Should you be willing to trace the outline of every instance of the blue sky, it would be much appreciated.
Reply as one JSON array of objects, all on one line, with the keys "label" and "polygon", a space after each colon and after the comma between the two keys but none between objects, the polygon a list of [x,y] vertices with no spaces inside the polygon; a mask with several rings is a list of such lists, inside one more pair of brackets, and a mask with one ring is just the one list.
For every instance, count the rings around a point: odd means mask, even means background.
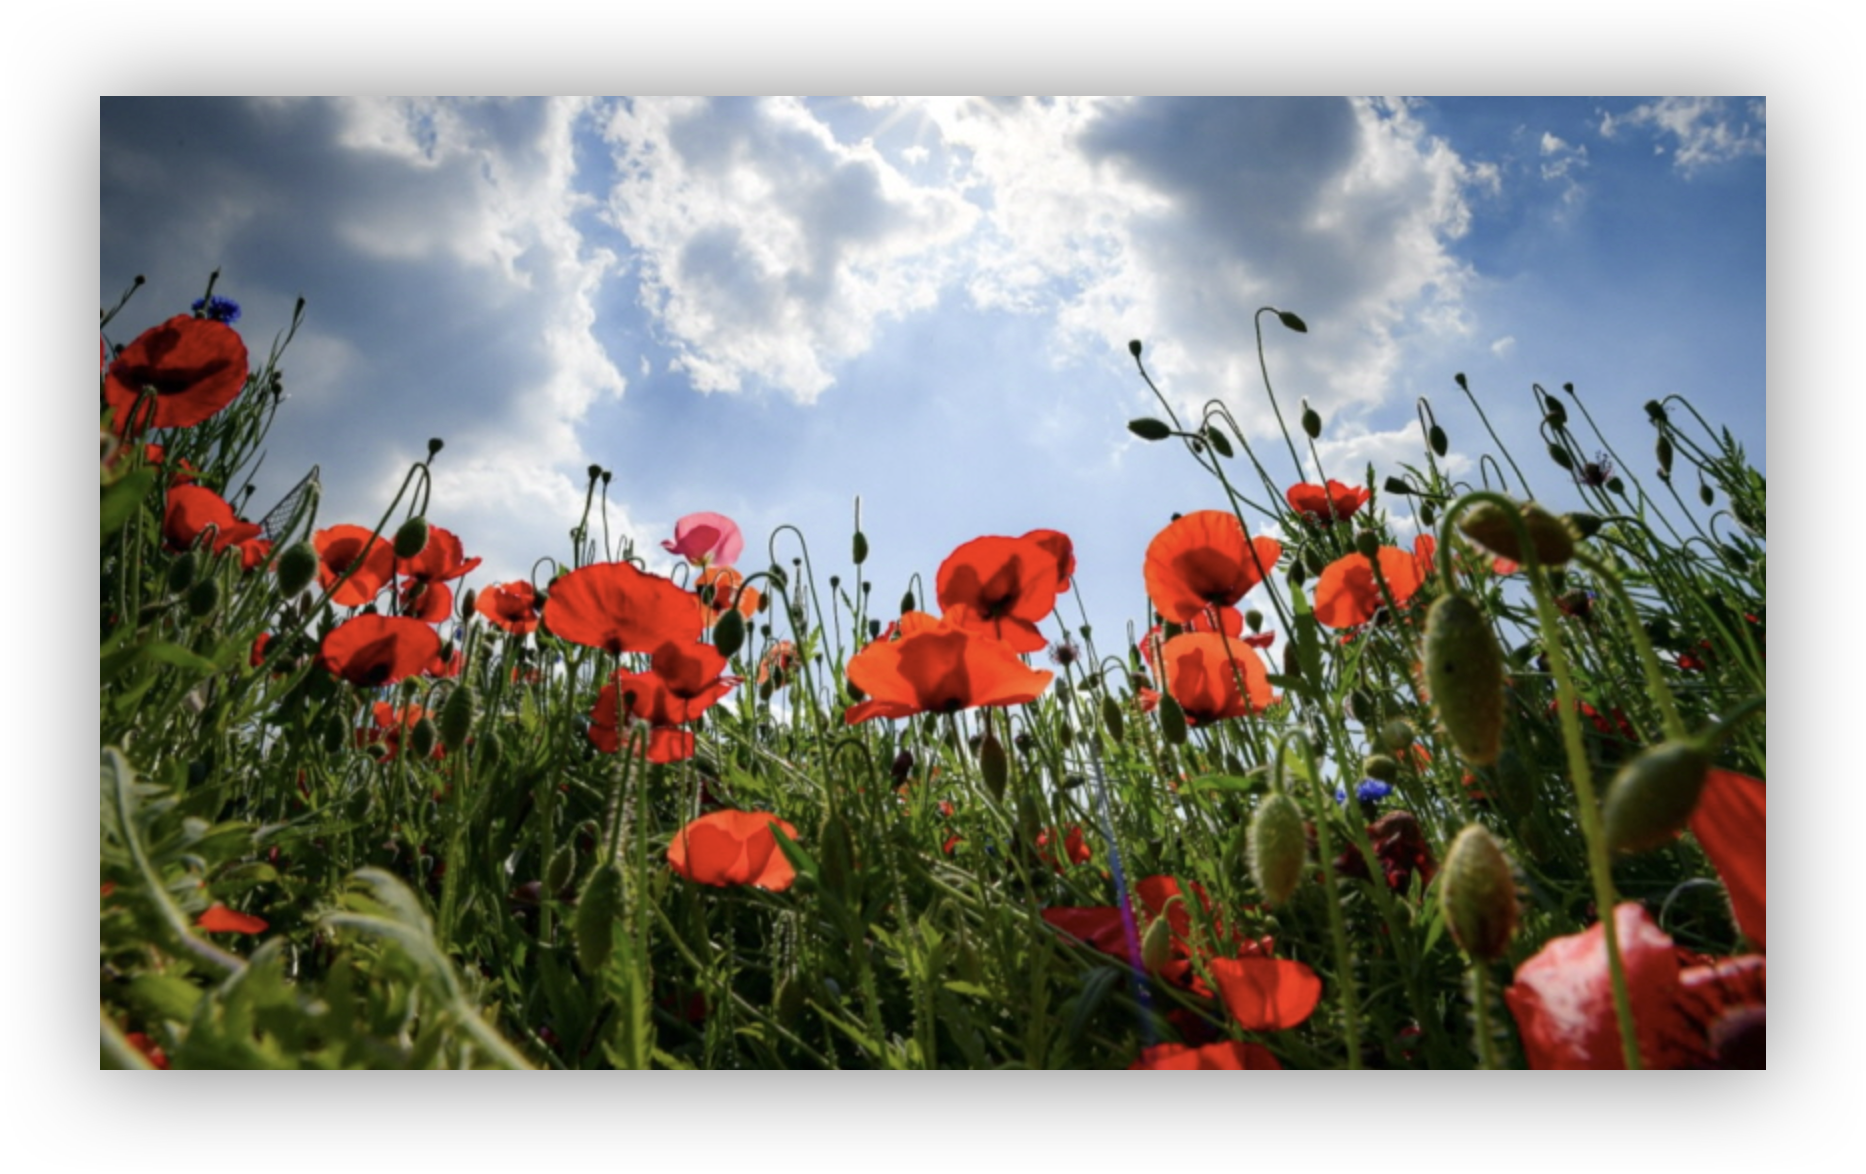
[{"label": "blue sky", "polygon": [[566,558],[589,464],[612,468],[611,522],[663,568],[659,542],[683,513],[725,512],[746,530],[748,570],[778,525],[803,529],[820,574],[847,578],[854,499],[861,495],[877,611],[891,614],[904,587],[968,538],[1053,527],[1075,538],[1082,590],[1104,653],[1120,648],[1108,630],[1145,617],[1140,568],[1146,543],[1172,515],[1223,503],[1183,451],[1133,439],[1124,422],[1155,411],[1125,347],[1143,338],[1151,372],[1183,411],[1216,396],[1231,406],[1275,478],[1296,482],[1258,379],[1250,316],[1265,304],[1302,314],[1307,336],[1267,326],[1270,369],[1287,416],[1305,396],[1328,420],[1321,451],[1330,475],[1356,481],[1371,460],[1379,478],[1420,456],[1413,401],[1429,395],[1457,449],[1474,450],[1482,431],[1451,379],[1462,370],[1538,487],[1560,504],[1558,472],[1541,462],[1529,385],[1571,382],[1628,458],[1650,462],[1643,401],[1683,392],[1764,461],[1766,390],[1766,108],[1754,99],[1452,99],[1448,100],[572,100],[540,101],[105,99],[101,105],[100,304],[141,273],[150,281],[110,331],[117,343],[189,304],[216,266],[255,350],[264,347],[302,293],[309,315],[284,364],[288,394],[255,499],[263,506],[317,462],[327,491],[319,523],[373,522],[429,436],[445,437],[430,516],[486,559],[478,583],[521,576],[542,556]]}]

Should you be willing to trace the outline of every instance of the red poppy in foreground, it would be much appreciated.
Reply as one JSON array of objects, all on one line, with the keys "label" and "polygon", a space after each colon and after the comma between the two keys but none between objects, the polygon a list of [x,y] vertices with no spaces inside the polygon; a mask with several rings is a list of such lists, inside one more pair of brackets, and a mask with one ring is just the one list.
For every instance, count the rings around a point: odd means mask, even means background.
[{"label": "red poppy in foreground", "polygon": [[[1239,930],[1226,927],[1225,919],[1214,912],[1204,887],[1192,882],[1185,890],[1174,877],[1160,875],[1147,877],[1136,884],[1136,935],[1144,935],[1154,920],[1165,917],[1171,933],[1171,960],[1159,968],[1160,978],[1207,998],[1213,994],[1194,970],[1193,958],[1210,956],[1210,950],[1195,945],[1195,933],[1189,900],[1196,900],[1201,908],[1201,927],[1209,924],[1210,936],[1200,930],[1197,941],[1214,940],[1228,951],[1234,946],[1239,957],[1268,956],[1275,944],[1271,937],[1248,939]],[[1129,960],[1127,935],[1118,906],[1058,907],[1041,910],[1043,921],[1096,949],[1124,961]]]},{"label": "red poppy in foreground", "polygon": [[1222,1041],[1197,1048],[1175,1043],[1160,1044],[1145,1049],[1129,1070],[1281,1070],[1282,1066],[1268,1050],[1261,1045],[1239,1041]]},{"label": "red poppy in foreground", "polygon": [[625,561],[589,565],[562,576],[551,586],[542,615],[545,628],[558,638],[619,654],[625,652],[652,652],[667,642],[694,642],[700,637],[706,624],[699,598],[666,578],[645,573]]},{"label": "red poppy in foreground", "polygon": [[[1319,623],[1335,629],[1351,628],[1369,622],[1386,602],[1375,579],[1372,565],[1365,555],[1354,552],[1332,562],[1325,567],[1316,585],[1314,613]],[[1377,552],[1378,566],[1396,605],[1403,605],[1415,595],[1423,583],[1418,555],[1390,547],[1381,547]]]},{"label": "red poppy in foreground", "polygon": [[978,706],[1007,706],[1035,701],[1053,679],[1053,673],[1025,666],[1011,647],[999,641],[962,630],[924,613],[908,612],[899,622],[900,639],[876,639],[852,657],[847,666],[847,679],[869,697],[845,711],[845,724],[855,724],[876,717],[901,718],[923,713],[947,713]]},{"label": "red poppy in foreground", "polygon": [[319,661],[331,672],[355,685],[371,688],[391,684],[424,671],[440,654],[442,641],[434,629],[414,618],[362,614],[343,623],[326,635],[321,646]]},{"label": "red poppy in foreground", "polygon": [[525,635],[537,630],[541,618],[536,603],[536,591],[528,581],[521,580],[491,586],[478,593],[475,604],[476,611],[497,627],[513,635]]},{"label": "red poppy in foreground", "polygon": [[944,619],[957,628],[1002,640],[1021,653],[1040,651],[1048,643],[1035,625],[1053,612],[1058,595],[1068,588],[1075,563],[1071,539],[1055,530],[1036,530],[1017,538],[986,536],[962,544],[939,567],[935,593]]},{"label": "red poppy in foreground", "polygon": [[198,928],[211,932],[227,932],[243,934],[262,934],[270,924],[261,918],[231,910],[221,903],[215,903],[200,915],[196,922]]},{"label": "red poppy in foreground", "polygon": [[355,571],[329,598],[339,606],[356,607],[370,602],[393,577],[395,561],[393,546],[360,525],[343,524],[315,532],[313,540],[320,562],[318,575],[320,587],[328,590],[354,565]]},{"label": "red poppy in foreground", "polygon": [[261,565],[271,550],[271,543],[264,538],[262,525],[239,521],[230,504],[212,490],[194,484],[176,484],[168,490],[163,523],[163,535],[168,549],[178,551],[189,549],[203,533],[212,528],[211,550],[216,554],[230,547],[238,548],[243,570],[251,570]]},{"label": "red poppy in foreground", "polygon": [[743,538],[738,526],[730,519],[717,513],[696,513],[681,518],[676,524],[674,540],[662,542],[663,549],[699,566],[731,566],[743,550]]},{"label": "red poppy in foreground", "polygon": [[662,763],[685,760],[693,754],[692,735],[676,728],[695,719],[740,682],[737,677],[722,676],[728,660],[709,644],[666,644],[656,651],[647,672],[618,671],[601,691],[590,715],[590,739],[606,754],[620,750],[620,713],[624,698],[630,714],[654,727],[646,753],[650,761]]},{"label": "red poppy in foreground", "polygon": [[1274,568],[1283,550],[1276,540],[1264,536],[1248,540],[1236,516],[1226,511],[1204,510],[1182,516],[1157,534],[1147,549],[1143,573],[1148,596],[1166,620],[1185,625],[1206,609],[1233,606]]},{"label": "red poppy in foreground", "polygon": [[1719,768],[1712,768],[1688,825],[1724,881],[1740,931],[1759,947],[1766,948],[1766,785],[1762,780]]},{"label": "red poppy in foreground", "polygon": [[[1638,902],[1623,902],[1613,911],[1642,1063],[1646,1068],[1763,1067],[1762,1031],[1766,1009],[1766,961],[1760,954],[1714,961],[1679,951]],[[1581,933],[1553,939],[1517,970],[1514,984],[1505,990],[1505,1000],[1516,1021],[1532,1069],[1616,1069],[1625,1067],[1605,950],[1604,928],[1598,923]]]},{"label": "red poppy in foreground", "polygon": [[790,887],[796,874],[778,846],[772,828],[780,828],[790,839],[796,839],[796,829],[787,822],[767,813],[724,809],[699,817],[675,834],[668,847],[667,860],[674,871],[687,879],[712,886],[749,885],[778,893]]},{"label": "red poppy in foreground", "polygon": [[1329,479],[1325,486],[1306,483],[1294,485],[1285,494],[1291,507],[1311,523],[1324,525],[1353,516],[1371,497],[1371,491]]},{"label": "red poppy in foreground", "polygon": [[452,614],[453,596],[451,590],[445,583],[436,582],[430,583],[415,578],[401,584],[398,594],[401,614],[420,619],[423,623],[438,624],[445,622]]},{"label": "red poppy in foreground", "polygon": [[1258,956],[1245,956],[1236,958],[1214,958],[1206,966],[1225,1005],[1239,1025],[1249,1031],[1285,1030],[1306,1021],[1320,1001],[1323,983],[1310,967],[1299,961]]},{"label": "red poppy in foreground", "polygon": [[[145,332],[126,347],[108,367],[103,390],[119,434],[129,435],[147,428],[185,427],[200,423],[224,409],[243,390],[248,374],[246,349],[238,334],[224,323],[180,314]],[[146,387],[155,393],[132,424],[130,414]]]},{"label": "red poppy in foreground", "polygon": [[1177,635],[1164,644],[1164,678],[1168,691],[1180,705],[1190,723],[1197,725],[1238,717],[1267,708],[1279,699],[1273,692],[1265,666],[1255,650],[1240,640],[1208,632]]}]

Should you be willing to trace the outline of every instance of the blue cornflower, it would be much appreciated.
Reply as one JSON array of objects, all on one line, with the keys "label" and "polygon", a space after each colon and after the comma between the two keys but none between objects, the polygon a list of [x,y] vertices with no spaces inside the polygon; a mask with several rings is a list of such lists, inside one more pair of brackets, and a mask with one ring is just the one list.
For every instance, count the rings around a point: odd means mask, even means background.
[{"label": "blue cornflower", "polygon": [[[1393,790],[1391,785],[1383,781],[1372,779],[1364,779],[1357,785],[1355,793],[1357,799],[1363,803],[1376,801],[1390,795]],[[1337,788],[1335,794],[1336,802],[1346,804],[1346,793],[1344,788]]]},{"label": "blue cornflower", "polygon": [[215,295],[208,298],[198,299],[193,303],[191,309],[198,316],[227,324],[237,322],[242,313],[238,304],[230,299]]}]

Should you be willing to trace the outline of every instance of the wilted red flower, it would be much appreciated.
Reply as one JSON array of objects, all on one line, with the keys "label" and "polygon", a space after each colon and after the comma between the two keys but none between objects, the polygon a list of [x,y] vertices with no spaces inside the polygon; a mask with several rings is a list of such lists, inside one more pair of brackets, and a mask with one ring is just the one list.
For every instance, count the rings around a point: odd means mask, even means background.
[{"label": "wilted red flower", "polygon": [[[1760,1036],[1766,1001],[1766,962],[1759,954],[1712,962],[1683,954],[1637,902],[1623,902],[1613,911],[1642,1065],[1656,1069],[1764,1066]],[[1583,932],[1554,939],[1516,970],[1515,982],[1503,993],[1519,1029],[1530,1066],[1537,1069],[1619,1069],[1624,1062],[1601,923]]]},{"label": "wilted red flower", "polygon": [[1330,479],[1325,486],[1306,483],[1294,485],[1287,490],[1286,497],[1291,507],[1309,522],[1324,525],[1353,516],[1371,497],[1371,492],[1365,488],[1355,487]]},{"label": "wilted red flower", "polygon": [[[756,615],[761,598],[760,592],[753,588],[743,586],[744,576],[735,569],[721,565],[704,568],[696,582],[696,594],[701,596],[708,626],[716,622],[725,611],[736,608],[744,618],[749,619]],[[711,587],[711,605],[705,604],[705,591]]]},{"label": "wilted red flower", "polygon": [[[224,323],[179,314],[159,326],[151,328],[125,347],[108,367],[102,391],[119,435],[130,435],[148,428],[186,427],[202,422],[222,410],[237,397],[248,379],[248,353],[238,334]],[[155,392],[137,420],[130,422],[131,411],[146,387]]]},{"label": "wilted red flower", "polygon": [[525,635],[537,630],[541,616],[536,605],[536,591],[529,582],[521,580],[491,586],[477,593],[475,609],[497,627],[513,635]]},{"label": "wilted red flower", "polygon": [[1246,1031],[1286,1030],[1305,1021],[1318,1005],[1322,990],[1321,980],[1308,965],[1298,961],[1257,956],[1214,958],[1207,963],[1207,969],[1218,988],[1218,993],[1233,1017]]},{"label": "wilted red flower", "polygon": [[1734,771],[1712,768],[1688,825],[1723,880],[1739,927],[1744,936],[1766,950],[1766,783]]},{"label": "wilted red flower", "polygon": [[1236,516],[1226,511],[1204,510],[1188,514],[1169,524],[1151,542],[1145,556],[1144,575],[1148,596],[1166,619],[1184,625],[1208,607],[1221,608],[1234,605],[1273,569],[1281,554],[1280,542],[1262,536],[1248,541]]},{"label": "wilted red flower", "polygon": [[1128,1070],[1281,1070],[1282,1066],[1268,1050],[1259,1044],[1227,1040],[1195,1048],[1184,1044],[1166,1043],[1146,1048]]},{"label": "wilted red flower", "polygon": [[1006,706],[1030,702],[1044,691],[1054,674],[1025,666],[1008,644],[956,628],[923,612],[909,612],[899,621],[900,639],[876,639],[851,658],[846,677],[869,698],[845,710],[845,724],[854,724],[876,717],[900,718],[925,712],[948,713],[976,706]]},{"label": "wilted red flower", "polygon": [[944,619],[958,629],[998,638],[1022,653],[1042,650],[1047,642],[1035,625],[1053,612],[1058,594],[1068,588],[1075,563],[1069,537],[1052,530],[1036,530],[1017,538],[986,536],[962,544],[941,564],[936,581],[936,595]]},{"label": "wilted red flower", "polygon": [[705,566],[712,565],[731,566],[743,550],[743,540],[740,530],[732,520],[716,513],[696,513],[681,518],[676,524],[674,540],[661,542],[664,550],[684,558],[694,565]]},{"label": "wilted red flower", "polygon": [[1278,700],[1270,685],[1266,668],[1255,650],[1241,641],[1209,632],[1185,633],[1164,643],[1164,682],[1192,724],[1206,724],[1263,710]]},{"label": "wilted red flower", "polygon": [[264,538],[262,525],[239,521],[230,504],[212,490],[193,484],[175,484],[168,490],[163,525],[164,542],[170,550],[181,551],[190,548],[203,533],[212,528],[211,550],[216,554],[230,547],[238,549],[243,570],[251,570],[261,565],[271,550],[271,543]]},{"label": "wilted red flower", "polygon": [[371,688],[394,683],[424,670],[439,656],[441,641],[435,630],[417,619],[365,614],[346,621],[327,634],[321,644],[320,661],[330,672],[356,685]]},{"label": "wilted red flower", "polygon": [[789,888],[795,878],[794,869],[778,847],[772,827],[780,828],[790,839],[796,839],[796,829],[787,822],[767,813],[724,809],[701,816],[676,833],[668,846],[667,859],[674,872],[695,882],[714,886],[749,885],[775,892]]},{"label": "wilted red flower", "polygon": [[546,629],[562,639],[619,654],[625,652],[652,652],[667,642],[696,642],[706,627],[703,609],[697,597],[666,578],[649,574],[624,561],[589,565],[564,575],[551,586],[542,616]]},{"label": "wilted red flower", "polygon": [[199,916],[195,926],[209,932],[227,932],[243,934],[260,934],[268,928],[269,923],[261,918],[231,910],[223,904],[216,902]]},{"label": "wilted red flower", "polygon": [[396,560],[396,573],[423,583],[436,584],[459,579],[481,565],[482,558],[465,559],[459,538],[446,529],[430,525],[427,544],[419,554],[411,558]]},{"label": "wilted red flower", "polygon": [[[1385,602],[1374,576],[1372,563],[1363,555],[1355,551],[1325,566],[1316,586],[1314,612],[1318,623],[1337,629],[1350,628],[1369,622]],[[1381,547],[1377,552],[1378,565],[1396,605],[1403,605],[1416,594],[1423,582],[1418,556],[1392,547]]]},{"label": "wilted red flower", "polygon": [[320,562],[319,581],[321,587],[328,590],[354,565],[357,570],[329,598],[339,606],[356,607],[370,602],[393,577],[395,560],[392,546],[362,526],[343,524],[315,532],[313,540]]},{"label": "wilted red flower", "polygon": [[[1367,831],[1389,888],[1400,893],[1409,892],[1413,875],[1418,874],[1422,887],[1433,882],[1438,866],[1415,816],[1406,811],[1390,811],[1368,825]],[[1333,865],[1338,873],[1360,879],[1368,879],[1367,863],[1358,847],[1351,845],[1338,855]]]}]

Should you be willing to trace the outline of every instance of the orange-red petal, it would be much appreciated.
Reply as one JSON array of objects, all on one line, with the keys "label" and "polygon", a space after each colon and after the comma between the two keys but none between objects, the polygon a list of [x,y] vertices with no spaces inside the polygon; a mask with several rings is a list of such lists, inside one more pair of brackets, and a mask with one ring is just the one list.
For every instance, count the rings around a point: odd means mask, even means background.
[{"label": "orange-red petal", "polygon": [[1261,1045],[1239,1041],[1222,1041],[1195,1048],[1184,1044],[1168,1043],[1146,1048],[1128,1070],[1281,1070],[1282,1066],[1268,1050]]},{"label": "orange-red petal", "polygon": [[1206,965],[1228,1010],[1244,1029],[1256,1031],[1281,1030],[1296,1026],[1308,1018],[1320,1001],[1322,981],[1307,964],[1292,960],[1248,956],[1213,959]]},{"label": "orange-red petal", "polygon": [[269,924],[265,919],[231,910],[221,903],[216,903],[199,916],[195,926],[209,932],[227,932],[245,934],[260,934],[268,928]]},{"label": "orange-red petal", "polygon": [[[1324,568],[1316,586],[1314,613],[1320,624],[1337,629],[1350,628],[1369,622],[1385,601],[1379,589],[1369,559],[1356,551],[1334,561]],[[1379,567],[1396,604],[1405,604],[1418,590],[1422,582],[1417,555],[1390,547],[1381,547],[1377,553]]]},{"label": "orange-red petal", "polygon": [[[144,333],[126,347],[109,366],[104,381],[104,396],[111,408],[118,433],[140,432],[145,427],[165,428],[190,426],[204,421],[226,407],[243,390],[248,374],[246,349],[238,334],[223,322],[178,315]],[[133,428],[126,427],[132,409],[146,386],[156,392],[140,412]]]},{"label": "orange-red petal", "polygon": [[1143,570],[1148,595],[1162,615],[1175,623],[1186,624],[1208,607],[1233,606],[1272,570],[1281,554],[1281,544],[1264,536],[1248,541],[1236,516],[1226,511],[1204,510],[1185,515],[1165,527],[1149,544]]},{"label": "orange-red petal", "polygon": [[1759,779],[1714,767],[1688,824],[1725,883],[1740,930],[1758,946],[1766,948],[1766,784]]},{"label": "orange-red petal", "polygon": [[362,614],[344,622],[325,636],[320,649],[320,662],[331,672],[358,686],[373,687],[391,684],[423,671],[440,655],[441,641],[434,629],[414,618]]},{"label": "orange-red petal", "polygon": [[768,813],[724,809],[701,816],[676,833],[669,845],[667,859],[675,872],[693,881],[713,886],[750,885],[772,891],[782,891],[792,884],[796,874],[778,846],[771,828],[778,827],[791,839],[797,838],[794,826]]},{"label": "orange-red petal", "polygon": [[565,575],[551,586],[543,612],[543,624],[552,634],[569,641],[618,653],[631,651],[651,652],[666,642],[695,642],[705,629],[704,609],[696,596],[663,577],[648,574],[625,562],[588,565]]}]

